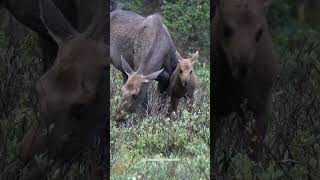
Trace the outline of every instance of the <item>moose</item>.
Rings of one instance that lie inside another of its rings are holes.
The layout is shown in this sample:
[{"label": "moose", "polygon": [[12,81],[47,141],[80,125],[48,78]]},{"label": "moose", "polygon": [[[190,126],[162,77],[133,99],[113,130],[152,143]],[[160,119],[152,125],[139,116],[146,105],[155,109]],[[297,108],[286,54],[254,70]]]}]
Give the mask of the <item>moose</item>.
[{"label": "moose", "polygon": [[122,102],[123,106],[118,106],[129,112],[136,112],[138,106],[142,106],[142,110],[147,114],[149,112],[147,92],[150,80],[158,80],[158,88],[161,94],[165,94],[168,88],[170,77],[176,67],[177,61],[175,55],[176,49],[169,33],[165,25],[161,22],[161,18],[159,14],[152,14],[147,17],[143,17],[135,13],[119,9],[118,9],[110,13],[111,36],[110,37],[110,56],[114,67],[123,73],[123,84],[122,88],[123,98]]},{"label": "moose", "polygon": [[[41,50],[42,50],[43,62],[43,73],[45,72],[52,66],[57,54],[58,46],[54,40],[50,35],[47,30],[40,18],[39,0],[26,0],[22,1],[18,0],[0,0],[0,6],[3,7],[21,23],[35,32],[36,32],[39,37]],[[69,1],[61,0],[54,0],[55,5],[59,8],[70,24],[80,32],[85,31],[90,22],[96,7],[95,1],[75,0],[67,0]]]},{"label": "moose", "polygon": [[244,123],[249,122],[248,111],[253,114],[252,136],[250,145],[253,152],[250,152],[250,158],[256,161],[260,161],[263,149],[263,142],[266,132],[268,121],[268,116],[271,112],[271,90],[278,73],[278,65],[276,56],[273,50],[271,37],[269,33],[266,17],[266,11],[272,0],[217,0],[215,6],[216,7],[212,25],[213,29],[213,47],[211,50],[213,57],[213,112],[214,118],[212,138],[212,144],[216,144],[221,132],[223,119],[235,111]]},{"label": "moose", "polygon": [[188,59],[184,59],[176,50],[176,57],[178,61],[176,68],[172,74],[170,78],[168,93],[171,98],[170,103],[169,114],[177,110],[177,107],[179,103],[179,99],[183,98],[184,97],[188,99],[188,111],[190,112],[192,111],[193,101],[193,94],[196,87],[196,76],[193,68],[193,64],[198,60],[199,55],[198,51],[194,54],[192,58]]},{"label": "moose", "polygon": [[79,33],[69,22],[51,0],[40,0],[40,16],[51,37],[58,46],[58,50],[57,57],[53,65],[38,81],[36,87],[40,111],[39,120],[33,122],[32,126],[24,137],[21,146],[20,158],[23,163],[27,165],[23,175],[25,179],[42,179],[45,175],[35,162],[34,157],[43,153],[47,153],[48,157],[58,163],[62,162],[70,163],[93,142],[94,138],[102,134],[109,115],[107,109],[109,106],[108,101],[104,98],[108,97],[108,89],[109,83],[106,77],[107,68],[106,53],[106,46],[104,42],[104,36],[106,29],[106,24],[100,22],[105,22],[106,12],[104,7],[108,5],[103,1],[98,1],[97,8],[97,14],[93,17],[92,22],[85,32]]}]

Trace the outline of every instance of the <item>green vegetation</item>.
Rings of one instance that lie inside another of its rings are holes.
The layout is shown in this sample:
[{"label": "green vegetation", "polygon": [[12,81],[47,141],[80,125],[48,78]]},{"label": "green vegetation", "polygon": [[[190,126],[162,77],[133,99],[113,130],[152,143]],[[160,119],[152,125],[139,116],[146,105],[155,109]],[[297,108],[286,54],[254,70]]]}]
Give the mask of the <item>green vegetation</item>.
[{"label": "green vegetation", "polygon": [[[163,1],[163,5],[159,8],[159,3],[151,3],[154,2],[161,2],[158,0],[147,1],[143,0],[120,0],[116,2],[118,2],[123,9],[135,12],[141,15],[146,16],[158,11],[159,9],[162,16],[164,24],[167,26],[175,44],[178,50],[182,54],[186,54],[190,52],[195,52],[197,49],[204,61],[209,62],[210,56],[210,49],[209,45],[210,37],[209,25],[210,25],[209,19],[210,13],[209,0],[192,0],[186,1],[182,0],[172,1]],[[151,8],[154,11],[150,11]]]},{"label": "green vegetation", "polygon": [[[156,89],[156,83],[153,83],[149,91],[151,113],[149,117],[142,119],[134,115],[129,115],[125,122],[119,123],[115,121],[111,120],[111,175],[112,179],[117,179],[140,176],[155,179],[180,178],[204,179],[209,176],[209,93],[209,69],[205,64],[199,63],[195,68],[197,73],[199,85],[198,89],[195,95],[194,109],[192,113],[186,111],[185,103],[182,101],[179,107],[179,112],[170,119],[165,117],[168,107],[162,107],[162,111],[158,111],[160,102],[159,94]],[[120,101],[120,88],[122,84],[122,76],[117,70],[113,68],[111,77],[112,87],[111,95],[112,111]],[[163,159],[178,159],[178,162],[164,161],[160,161]],[[159,161],[153,162],[144,161],[144,159],[160,159]]]}]

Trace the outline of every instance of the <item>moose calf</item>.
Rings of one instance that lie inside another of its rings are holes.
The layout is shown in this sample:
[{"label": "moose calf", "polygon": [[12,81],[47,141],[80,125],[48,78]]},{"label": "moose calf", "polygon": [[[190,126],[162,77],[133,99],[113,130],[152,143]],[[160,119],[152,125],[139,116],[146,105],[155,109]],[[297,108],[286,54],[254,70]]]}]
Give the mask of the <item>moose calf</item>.
[{"label": "moose calf", "polygon": [[176,57],[178,62],[176,68],[172,74],[170,78],[168,93],[171,98],[170,103],[169,114],[172,112],[177,110],[177,107],[179,103],[179,99],[183,97],[188,98],[187,105],[188,103],[188,109],[190,113],[192,111],[193,101],[193,94],[196,87],[196,77],[195,73],[193,69],[193,65],[198,59],[199,55],[198,51],[194,54],[192,58],[188,59],[186,59],[182,58],[180,54],[176,51]]},{"label": "moose calf", "polygon": [[[213,60],[213,111],[214,116],[212,144],[215,144],[220,135],[222,120],[233,112],[237,112],[246,125],[247,118],[246,117],[247,110],[253,113],[254,124],[253,127],[251,149],[254,151],[249,154],[252,159],[257,161],[261,160],[263,142],[266,132],[268,121],[268,116],[271,111],[271,90],[278,71],[278,64],[272,48],[272,39],[269,33],[266,17],[266,10],[272,0],[218,0],[215,2],[216,9],[212,24],[213,28],[213,46],[212,50]],[[241,106],[246,101],[247,108],[244,112]]]}]

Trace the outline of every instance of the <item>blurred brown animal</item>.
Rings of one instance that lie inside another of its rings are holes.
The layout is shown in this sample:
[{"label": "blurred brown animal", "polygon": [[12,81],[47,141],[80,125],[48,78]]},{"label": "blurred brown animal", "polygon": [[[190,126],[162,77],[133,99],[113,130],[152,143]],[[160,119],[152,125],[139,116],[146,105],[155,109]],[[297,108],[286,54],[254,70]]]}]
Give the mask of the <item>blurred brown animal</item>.
[{"label": "blurred brown animal", "polygon": [[176,55],[177,61],[178,61],[177,66],[170,78],[169,88],[168,93],[171,98],[169,112],[170,115],[172,111],[176,111],[179,103],[179,99],[184,97],[187,99],[188,111],[190,112],[192,111],[193,101],[193,96],[196,86],[196,76],[193,68],[193,64],[198,60],[199,55],[198,51],[194,54],[192,58],[188,59],[186,59],[182,58],[180,54],[176,51]]},{"label": "blurred brown animal", "polygon": [[59,46],[57,57],[54,64],[39,80],[36,85],[37,92],[40,105],[40,120],[34,122],[31,128],[22,140],[20,157],[24,164],[34,164],[35,166],[25,172],[32,172],[25,175],[24,179],[40,179],[44,177],[44,174],[34,161],[34,156],[43,153],[47,153],[49,157],[57,162],[71,162],[92,143],[95,137],[102,134],[108,118],[108,101],[104,98],[108,97],[109,85],[106,78],[107,65],[106,54],[106,46],[104,43],[104,35],[106,31],[106,24],[100,22],[105,22],[106,12],[105,8],[107,5],[105,1],[99,1],[99,5],[97,8],[97,13],[93,19],[91,24],[85,32],[80,33],[72,27],[60,11],[51,0],[40,0],[41,17],[49,32],[52,37]]},{"label": "blurred brown animal", "polygon": [[268,116],[271,112],[271,90],[278,71],[278,64],[272,46],[272,39],[269,33],[266,17],[266,11],[272,0],[217,0],[215,5],[216,7],[212,25],[213,27],[213,46],[211,54],[213,55],[213,107],[214,120],[212,138],[214,146],[221,133],[221,126],[223,118],[234,112],[238,113],[245,124],[247,122],[246,113],[240,107],[247,100],[247,110],[254,113],[254,123],[252,135],[251,149],[254,151],[249,153],[251,158],[258,161],[262,158],[263,142],[266,133],[268,121]]}]

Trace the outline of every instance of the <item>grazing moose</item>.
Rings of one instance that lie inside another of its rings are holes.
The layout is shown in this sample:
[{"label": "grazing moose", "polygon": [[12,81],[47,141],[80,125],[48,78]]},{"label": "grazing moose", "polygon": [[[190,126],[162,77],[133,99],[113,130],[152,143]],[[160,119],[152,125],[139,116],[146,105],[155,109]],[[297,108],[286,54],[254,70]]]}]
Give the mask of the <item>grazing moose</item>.
[{"label": "grazing moose", "polygon": [[180,54],[176,51],[176,55],[178,62],[176,68],[170,78],[168,93],[171,98],[169,113],[169,114],[172,112],[177,110],[177,107],[179,103],[179,99],[183,97],[189,98],[188,99],[188,104],[187,102],[189,112],[193,111],[192,110],[193,102],[193,94],[196,87],[196,78],[195,73],[193,69],[193,65],[198,59],[199,55],[198,51],[195,53],[191,59],[186,59],[182,58]]},{"label": "grazing moose", "polygon": [[124,96],[123,103],[124,104],[122,108],[130,112],[135,112],[138,106],[142,105],[144,112],[147,112],[148,108],[147,101],[147,91],[150,80],[155,79],[159,82],[158,87],[161,94],[166,93],[168,86],[170,77],[176,66],[175,47],[169,33],[160,18],[158,14],[151,15],[146,18],[132,12],[121,10],[120,9],[111,12],[110,17],[111,30],[110,43],[111,47],[110,54],[113,66],[123,73],[124,83],[122,90]]},{"label": "grazing moose", "polygon": [[28,171],[24,175],[26,179],[39,179],[44,175],[34,161],[34,156],[43,153],[48,153],[49,158],[56,160],[55,162],[71,162],[75,158],[87,147],[92,143],[95,137],[102,134],[109,115],[107,110],[109,106],[108,101],[104,98],[108,97],[108,89],[109,83],[106,78],[106,70],[107,66],[106,55],[106,46],[104,43],[104,35],[106,31],[106,24],[100,22],[105,22],[106,12],[104,7],[108,6],[105,1],[99,1],[97,8],[97,13],[93,19],[91,24],[85,32],[80,33],[73,28],[51,0],[40,0],[41,18],[52,37],[59,46],[57,57],[54,64],[40,79],[36,84],[36,88],[40,105],[40,120],[34,122],[31,128],[22,140],[20,157],[24,164],[33,164]]},{"label": "grazing moose", "polygon": [[[42,51],[43,59],[43,72],[47,72],[48,68],[52,66],[57,54],[58,46],[54,40],[50,35],[47,30],[40,18],[39,0],[1,0],[0,5],[2,6],[10,12],[18,21],[38,34]],[[96,1],[78,0],[54,0],[54,2],[61,11],[71,25],[82,33],[90,22],[93,15],[95,4]]]},{"label": "grazing moose", "polygon": [[271,91],[273,84],[278,72],[278,64],[272,48],[272,40],[268,28],[266,17],[266,9],[272,0],[217,0],[215,15],[213,19],[213,75],[213,112],[214,116],[213,131],[213,144],[215,144],[221,133],[222,119],[233,112],[237,113],[245,123],[249,120],[246,117],[247,112],[242,110],[241,105],[246,104],[247,110],[253,113],[254,123],[253,127],[251,147],[253,151],[250,155],[252,159],[257,161],[261,160],[263,142],[266,132],[268,120],[268,116],[271,110]]}]

